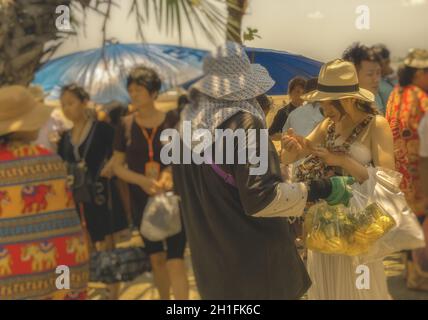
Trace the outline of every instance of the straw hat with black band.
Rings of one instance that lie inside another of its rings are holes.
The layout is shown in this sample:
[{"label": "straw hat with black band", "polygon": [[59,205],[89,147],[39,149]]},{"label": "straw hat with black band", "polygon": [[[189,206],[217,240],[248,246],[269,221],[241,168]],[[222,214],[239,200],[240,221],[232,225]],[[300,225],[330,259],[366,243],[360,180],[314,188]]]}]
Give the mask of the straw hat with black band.
[{"label": "straw hat with black band", "polygon": [[317,89],[306,94],[302,95],[302,99],[313,102],[318,101],[339,100],[349,98],[353,98],[372,103],[375,101],[375,95],[366,89],[360,88],[356,69],[353,63],[341,59],[337,59],[323,65],[320,71],[318,79]]},{"label": "straw hat with black band", "polygon": [[34,97],[30,90],[25,87],[17,85],[0,88],[0,137],[11,133],[20,132],[27,132],[39,130],[48,120],[54,108],[37,101]]}]

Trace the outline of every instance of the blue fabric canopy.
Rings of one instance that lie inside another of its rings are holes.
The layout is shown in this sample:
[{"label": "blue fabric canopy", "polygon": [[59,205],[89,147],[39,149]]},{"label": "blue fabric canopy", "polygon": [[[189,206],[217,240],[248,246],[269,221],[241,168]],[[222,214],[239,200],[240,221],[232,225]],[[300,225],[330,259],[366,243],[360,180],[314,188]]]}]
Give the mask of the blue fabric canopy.
[{"label": "blue fabric canopy", "polygon": [[271,76],[276,82],[275,86],[267,93],[270,95],[286,95],[288,90],[288,84],[291,79],[298,76],[308,79],[313,77],[317,77],[323,63],[300,55],[292,54],[287,52],[256,48],[247,48],[247,54],[249,55],[251,62],[260,64],[268,70]]},{"label": "blue fabric canopy", "polygon": [[[102,48],[79,52],[52,60],[43,65],[37,73],[33,83],[42,86],[45,91],[49,93],[47,99],[58,99],[61,87],[67,84],[76,83],[84,87],[89,93],[93,101],[103,104],[116,100],[125,104],[129,103],[129,98],[126,88],[126,78],[130,70],[137,65],[142,64],[155,69],[159,74],[163,82],[162,92],[177,86],[188,87],[202,76],[203,58],[207,55],[208,51],[177,46],[148,44],[130,44],[110,43],[105,46],[104,53]],[[267,68],[272,77],[276,82],[275,86],[267,93],[271,95],[283,95],[287,93],[288,83],[294,76],[300,76],[308,78],[318,75],[322,63],[302,56],[280,51],[254,48],[246,48],[247,52],[252,62],[260,64]]]},{"label": "blue fabric canopy", "polygon": [[47,99],[55,100],[59,98],[61,87],[71,83],[76,83],[85,88],[94,102],[104,104],[113,101],[128,103],[129,97],[126,88],[126,78],[131,69],[138,65],[144,65],[152,68],[157,71],[163,82],[162,91],[181,85],[201,76],[203,59],[206,54],[205,51],[176,46],[144,44],[128,44],[113,43],[105,45],[104,52],[102,48],[79,52],[52,60],[43,65],[36,74],[33,84],[41,85],[45,91],[49,93]]}]

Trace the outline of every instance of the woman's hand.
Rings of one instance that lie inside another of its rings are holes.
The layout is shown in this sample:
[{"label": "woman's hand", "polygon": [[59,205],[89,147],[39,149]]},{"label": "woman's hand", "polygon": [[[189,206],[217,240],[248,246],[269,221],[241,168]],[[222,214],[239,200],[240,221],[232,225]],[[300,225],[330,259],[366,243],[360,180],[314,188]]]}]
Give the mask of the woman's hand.
[{"label": "woman's hand", "polygon": [[287,133],[283,134],[281,141],[282,145],[281,158],[281,162],[285,164],[290,164],[308,155],[311,149],[309,140],[301,136],[295,134],[294,130],[290,128],[287,131]]},{"label": "woman's hand", "polygon": [[335,166],[342,167],[345,157],[343,154],[330,152],[328,149],[324,148],[313,148],[312,153],[322,159],[324,163],[328,165],[329,166]]},{"label": "woman's hand", "polygon": [[290,128],[286,131],[288,132],[282,136],[282,148],[286,151],[293,154],[296,154],[307,148],[307,142],[305,138],[301,136],[295,134],[294,130]]},{"label": "woman's hand", "polygon": [[172,173],[170,169],[171,168],[165,168],[161,173],[160,178],[158,182],[161,187],[164,191],[171,191],[173,188],[173,182]]},{"label": "woman's hand", "polygon": [[152,196],[160,193],[164,190],[163,189],[159,182],[153,179],[148,178],[145,176],[141,176],[140,180],[138,184],[143,191],[150,196]]},{"label": "woman's hand", "polygon": [[115,175],[114,172],[114,167],[112,159],[109,159],[111,160],[107,162],[103,168],[100,173],[101,177],[107,178],[110,179]]}]

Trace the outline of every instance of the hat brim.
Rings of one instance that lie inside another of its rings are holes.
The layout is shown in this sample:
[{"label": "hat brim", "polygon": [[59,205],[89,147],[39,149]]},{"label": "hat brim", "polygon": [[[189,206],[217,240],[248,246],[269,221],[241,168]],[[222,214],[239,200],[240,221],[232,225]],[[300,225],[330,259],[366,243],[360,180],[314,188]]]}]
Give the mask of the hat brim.
[{"label": "hat brim", "polygon": [[349,98],[354,98],[368,102],[373,103],[375,102],[375,97],[373,93],[366,89],[360,88],[359,91],[353,92],[342,93],[338,92],[337,93],[327,92],[316,90],[310,92],[301,96],[301,100],[302,99],[309,102],[320,101],[339,100]]},{"label": "hat brim", "polygon": [[231,75],[227,77],[221,77],[217,75],[211,74],[204,77],[193,85],[189,90],[196,90],[216,99],[235,101],[239,101],[252,99],[267,92],[275,85],[275,81],[270,76],[267,70],[262,66],[258,64],[252,64],[249,72],[238,75]]},{"label": "hat brim", "polygon": [[3,121],[0,120],[0,135],[4,135],[16,132],[20,132],[35,131],[40,129],[48,120],[55,108],[42,103],[37,103],[31,112],[21,116],[19,119],[10,119]]}]

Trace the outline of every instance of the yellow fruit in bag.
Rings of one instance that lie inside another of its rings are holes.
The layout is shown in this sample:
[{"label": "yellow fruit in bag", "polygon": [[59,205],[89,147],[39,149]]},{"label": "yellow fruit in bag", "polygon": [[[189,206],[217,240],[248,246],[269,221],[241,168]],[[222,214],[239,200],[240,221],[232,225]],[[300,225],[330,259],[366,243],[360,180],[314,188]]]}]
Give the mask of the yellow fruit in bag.
[{"label": "yellow fruit in bag", "polygon": [[314,250],[319,249],[318,243],[312,238],[314,237],[308,236],[306,239],[306,246],[309,250],[310,249]]},{"label": "yellow fruit in bag", "polygon": [[341,253],[345,251],[346,251],[346,241],[338,237],[333,237],[328,240],[327,241],[326,245],[326,249],[330,251],[332,253]]},{"label": "yellow fruit in bag", "polygon": [[304,220],[304,228],[308,231],[312,229],[313,227],[313,216],[311,215],[307,215]]},{"label": "yellow fruit in bag", "polygon": [[387,231],[395,225],[395,221],[391,218],[387,216],[381,216],[381,217],[377,219],[376,223],[380,226],[381,226],[384,231]]},{"label": "yellow fruit in bag", "polygon": [[376,223],[372,223],[365,231],[365,233],[368,238],[372,240],[376,240],[383,236],[384,234],[384,230],[381,226]]},{"label": "yellow fruit in bag", "polygon": [[323,232],[319,231],[321,230],[317,230],[309,233],[306,238],[306,244],[309,249],[317,250],[322,251],[326,244],[326,237]]},{"label": "yellow fruit in bag", "polygon": [[354,242],[356,245],[357,246],[361,245],[362,246],[367,246],[370,242],[370,241],[366,235],[365,232],[363,232],[359,230],[356,230],[354,234]]},{"label": "yellow fruit in bag", "polygon": [[314,241],[319,242],[317,243],[324,244],[326,241],[326,237],[323,232],[319,231],[315,231],[313,234],[313,237]]},{"label": "yellow fruit in bag", "polygon": [[360,255],[367,252],[369,247],[366,245],[360,245],[356,243],[353,243],[355,244],[349,246],[347,249],[346,254],[351,256],[355,256]]}]

